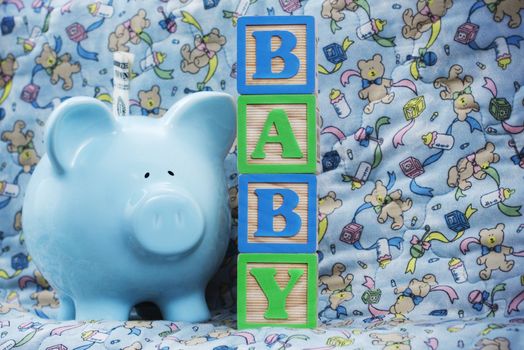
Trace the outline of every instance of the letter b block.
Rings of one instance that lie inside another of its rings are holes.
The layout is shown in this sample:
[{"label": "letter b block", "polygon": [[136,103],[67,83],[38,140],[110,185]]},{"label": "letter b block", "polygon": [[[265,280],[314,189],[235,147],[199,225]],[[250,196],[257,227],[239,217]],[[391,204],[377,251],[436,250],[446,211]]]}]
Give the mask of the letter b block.
[{"label": "letter b block", "polygon": [[274,175],[264,174],[255,174],[251,175],[239,175],[239,211],[238,244],[240,252],[265,253],[315,253],[317,245],[317,220],[316,179],[315,175],[285,174]]},{"label": "letter b block", "polygon": [[239,17],[237,33],[238,38],[237,59],[237,89],[240,94],[312,94],[315,90],[315,76],[316,72],[315,53],[315,32],[314,17],[308,16],[262,16],[258,17]]},{"label": "letter b block", "polygon": [[315,99],[315,95],[248,95],[238,97],[238,165],[240,173],[315,173],[317,160],[317,131]]},{"label": "letter b block", "polygon": [[316,282],[317,278],[317,254],[240,254],[238,260],[238,293],[237,300],[238,328],[240,329],[269,326],[280,326],[300,328],[316,328],[317,296]]}]

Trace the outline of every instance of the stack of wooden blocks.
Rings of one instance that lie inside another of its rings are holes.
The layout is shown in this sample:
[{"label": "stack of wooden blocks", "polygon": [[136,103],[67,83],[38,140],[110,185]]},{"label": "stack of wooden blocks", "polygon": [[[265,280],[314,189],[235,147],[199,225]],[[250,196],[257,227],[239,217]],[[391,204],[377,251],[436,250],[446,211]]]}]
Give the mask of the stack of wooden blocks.
[{"label": "stack of wooden blocks", "polygon": [[238,242],[240,253],[238,260],[238,329],[269,326],[316,328],[318,259],[316,254],[317,242],[317,199],[316,176],[318,161],[318,133],[316,109],[316,46],[314,17],[305,16],[241,17],[238,22],[237,88],[241,95],[238,100],[238,156],[239,182],[239,219]]}]

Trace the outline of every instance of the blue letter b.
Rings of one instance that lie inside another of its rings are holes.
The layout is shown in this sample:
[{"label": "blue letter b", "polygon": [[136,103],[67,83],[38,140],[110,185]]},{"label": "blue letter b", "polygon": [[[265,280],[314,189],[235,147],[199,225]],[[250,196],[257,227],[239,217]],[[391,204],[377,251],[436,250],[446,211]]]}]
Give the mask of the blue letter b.
[{"label": "blue letter b", "polygon": [[[274,30],[270,31],[256,31],[252,33],[256,41],[256,70],[253,75],[253,79],[286,79],[291,78],[298,73],[300,64],[298,57],[291,52],[295,47],[297,42],[297,39],[293,33],[288,31]],[[272,70],[272,59],[279,56],[284,62],[284,66],[281,72],[275,73]],[[273,51],[271,49],[271,41],[272,37],[280,37],[281,45],[277,50]]]},{"label": "blue letter b", "polygon": [[[258,198],[258,229],[254,234],[255,237],[291,237],[295,235],[299,232],[301,225],[301,219],[299,215],[293,211],[297,206],[299,202],[299,197],[297,193],[289,189],[256,189],[255,192]],[[285,228],[279,232],[273,230],[274,217],[279,215],[284,217],[286,224]],[[282,205],[275,210],[273,205],[275,195],[280,195],[282,198]]]}]

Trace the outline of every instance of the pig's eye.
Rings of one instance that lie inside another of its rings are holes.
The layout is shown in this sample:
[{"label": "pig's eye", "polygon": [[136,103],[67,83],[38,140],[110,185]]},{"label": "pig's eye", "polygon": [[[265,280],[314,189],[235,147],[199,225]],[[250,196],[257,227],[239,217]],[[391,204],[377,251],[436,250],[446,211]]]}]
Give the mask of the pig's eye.
[{"label": "pig's eye", "polygon": [[170,176],[174,176],[174,172],[170,170],[169,169],[168,173]]},{"label": "pig's eye", "polygon": [[148,178],[150,175],[149,171],[148,173],[147,171],[144,175],[144,178]]}]

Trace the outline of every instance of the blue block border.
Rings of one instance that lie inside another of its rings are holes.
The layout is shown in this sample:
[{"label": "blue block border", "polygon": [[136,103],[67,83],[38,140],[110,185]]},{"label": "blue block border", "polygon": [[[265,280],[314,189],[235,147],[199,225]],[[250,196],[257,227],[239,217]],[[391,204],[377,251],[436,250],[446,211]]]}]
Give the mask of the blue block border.
[{"label": "blue block border", "polygon": [[[317,182],[316,175],[310,174],[241,174],[239,180],[238,235],[238,248],[241,253],[312,253],[316,252],[317,246]],[[298,244],[284,243],[250,243],[247,238],[248,234],[248,183],[308,183],[308,214],[307,223],[308,227],[307,234],[307,242]]]},{"label": "blue block border", "polygon": [[[240,94],[311,94],[315,92],[316,59],[315,54],[315,47],[316,43],[315,34],[315,20],[313,16],[246,16],[238,18],[237,29],[237,89]],[[246,26],[253,25],[287,25],[290,24],[306,24],[306,83],[297,85],[282,85],[278,84],[270,85],[246,85],[246,63],[245,59],[246,47]]]}]

